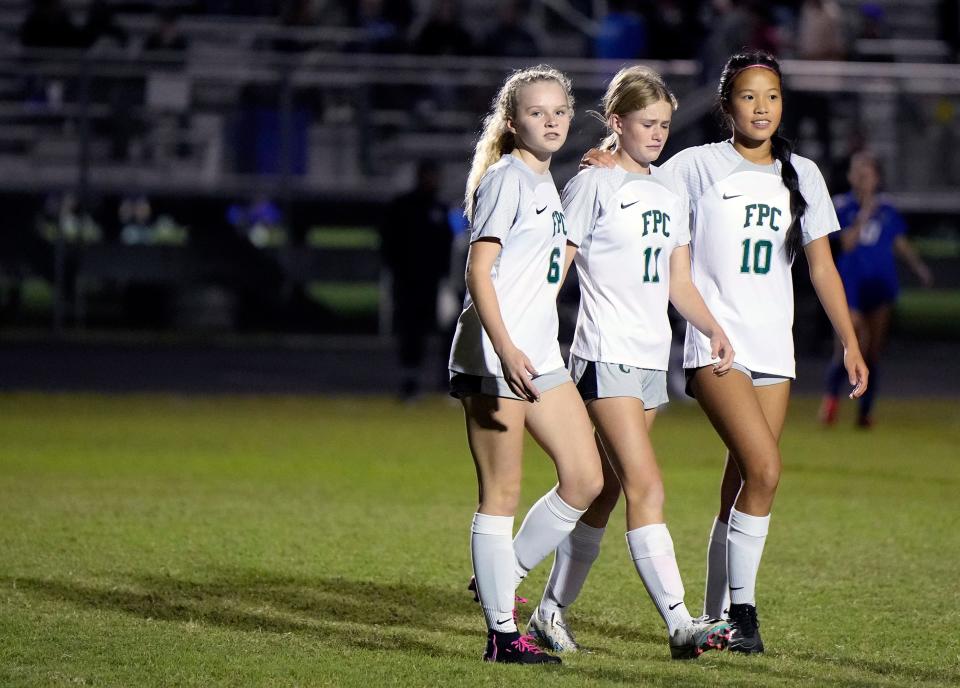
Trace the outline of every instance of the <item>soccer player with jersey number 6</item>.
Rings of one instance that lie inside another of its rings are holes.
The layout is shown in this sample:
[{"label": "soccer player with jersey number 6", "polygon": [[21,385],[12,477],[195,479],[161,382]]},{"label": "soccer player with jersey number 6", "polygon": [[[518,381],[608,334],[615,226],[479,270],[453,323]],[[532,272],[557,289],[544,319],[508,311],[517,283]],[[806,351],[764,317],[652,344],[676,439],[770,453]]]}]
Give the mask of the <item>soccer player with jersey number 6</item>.
[{"label": "soccer player with jersey number 6", "polygon": [[[709,308],[724,329],[735,351],[734,374],[714,376],[710,340],[688,322],[684,356],[689,391],[698,401],[728,449],[720,493],[720,508],[709,539],[704,612],[709,617],[728,615],[732,629],[727,649],[748,654],[764,652],[757,615],[756,578],[768,531],[771,510],[781,472],[779,440],[787,412],[790,382],[795,377],[791,264],[801,250],[807,259],[811,281],[844,349],[843,365],[855,399],[867,391],[868,371],[858,344],[842,284],[832,257],[827,235],[841,229],[823,178],[815,163],[792,152],[792,144],[777,132],[784,112],[780,63],[765,51],[746,51],[729,57],[717,86],[721,116],[732,131],[730,140],[684,149],[660,167],[689,191],[692,220],[692,278]],[[599,151],[590,151],[586,161],[610,166],[612,162]]]},{"label": "soccer player with jersey number 6", "polygon": [[[551,157],[565,142],[573,112],[572,89],[566,76],[551,67],[541,66],[513,73],[500,89],[478,140],[466,192],[467,217],[472,224],[466,270],[467,293],[454,338],[449,361],[451,394],[463,402],[469,444],[479,480],[479,505],[470,530],[474,578],[471,584],[484,611],[488,629],[485,661],[530,664],[560,663],[559,659],[540,650],[529,637],[518,632],[514,611],[515,590],[528,571],[552,552],[573,527],[601,489],[602,473],[588,414],[564,366],[558,342],[557,294],[574,247],[567,244],[567,229],[560,199],[549,169]],[[525,427],[555,463],[559,484],[535,503],[513,539],[514,514],[520,497],[522,453]]]}]

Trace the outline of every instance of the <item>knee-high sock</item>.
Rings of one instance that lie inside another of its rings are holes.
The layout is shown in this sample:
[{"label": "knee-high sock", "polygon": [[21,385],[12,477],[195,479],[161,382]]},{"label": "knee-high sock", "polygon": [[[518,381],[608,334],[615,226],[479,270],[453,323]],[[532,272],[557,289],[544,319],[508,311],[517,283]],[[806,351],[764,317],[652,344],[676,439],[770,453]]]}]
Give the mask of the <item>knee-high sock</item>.
[{"label": "knee-high sock", "polygon": [[513,544],[516,559],[515,572],[515,582],[518,586],[530,570],[556,549],[572,530],[585,511],[576,509],[565,502],[557,493],[557,487],[554,487],[531,507],[514,539]]},{"label": "knee-high sock", "polygon": [[832,359],[827,369],[825,389],[826,393],[832,396],[838,396],[842,385],[846,377],[846,370],[840,361]]},{"label": "knee-high sock", "polygon": [[740,512],[733,508],[730,513],[727,537],[727,565],[731,603],[756,605],[755,596],[756,578],[769,526],[770,516],[755,516]]},{"label": "knee-high sock", "polygon": [[684,603],[684,588],[676,560],[672,539],[666,525],[661,523],[642,527],[627,532],[626,537],[631,556],[647,591],[666,624],[670,635],[680,628],[690,623],[690,615]]},{"label": "knee-high sock", "polygon": [[727,524],[715,518],[708,543],[706,582],[705,587],[703,613],[711,618],[724,618],[729,608],[729,587],[727,575]]},{"label": "knee-high sock", "polygon": [[570,605],[577,599],[589,572],[600,551],[600,545],[605,529],[592,527],[579,520],[574,529],[558,546],[552,570],[539,606],[540,618],[549,619],[552,614]]},{"label": "knee-high sock", "polygon": [[513,517],[497,516],[475,513],[471,530],[471,553],[478,597],[489,629],[501,632],[515,632],[517,628],[513,616],[515,587],[514,582],[514,556],[512,539]]}]

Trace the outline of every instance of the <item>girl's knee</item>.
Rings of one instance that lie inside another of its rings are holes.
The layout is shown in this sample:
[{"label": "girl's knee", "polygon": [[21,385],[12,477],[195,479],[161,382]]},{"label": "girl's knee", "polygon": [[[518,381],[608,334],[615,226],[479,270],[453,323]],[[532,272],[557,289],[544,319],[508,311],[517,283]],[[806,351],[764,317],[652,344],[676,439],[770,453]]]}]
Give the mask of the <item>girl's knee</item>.
[{"label": "girl's knee", "polygon": [[608,513],[612,511],[619,499],[621,488],[619,481],[614,478],[604,481],[600,492],[593,503],[603,509]]},{"label": "girl's knee", "polygon": [[559,488],[570,505],[579,508],[583,508],[593,503],[602,492],[604,485],[602,473],[598,466],[596,471],[581,471],[574,475],[561,478]]},{"label": "girl's knee", "polygon": [[603,474],[598,463],[596,469],[584,476],[583,486],[584,492],[590,495],[590,501],[596,500],[603,492],[605,488],[605,483]]},{"label": "girl's knee", "polygon": [[750,489],[771,495],[775,493],[779,483],[781,472],[780,457],[778,453],[776,456],[758,466],[751,467],[747,472],[745,483]]}]

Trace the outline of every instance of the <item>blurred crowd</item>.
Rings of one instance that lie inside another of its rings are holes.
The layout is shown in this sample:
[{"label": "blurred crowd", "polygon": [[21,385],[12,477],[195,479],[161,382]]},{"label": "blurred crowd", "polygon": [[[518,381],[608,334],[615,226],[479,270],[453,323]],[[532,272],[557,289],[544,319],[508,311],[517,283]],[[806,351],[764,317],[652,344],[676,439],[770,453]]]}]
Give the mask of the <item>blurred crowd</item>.
[{"label": "blurred crowd", "polygon": [[[126,34],[114,18],[117,13],[156,11],[159,20],[144,49],[184,50],[187,41],[176,29],[178,15],[227,15],[263,18],[264,22],[297,28],[341,27],[355,32],[339,46],[344,51],[433,55],[518,57],[569,56],[621,59],[699,59],[709,68],[734,49],[745,46],[763,48],[780,56],[807,59],[889,60],[882,49],[859,50],[861,39],[895,38],[895,25],[888,13],[889,2],[840,3],[835,0],[712,0],[708,3],[691,0],[568,0],[563,14],[533,0],[295,0],[206,0],[119,2],[91,0],[83,22],[60,0],[31,0],[29,13],[19,30],[22,45],[34,47],[88,47],[103,38],[125,43]],[[936,6],[939,38],[949,47],[949,58],[956,59],[960,24],[957,0],[935,0],[925,11]],[[317,47],[318,42],[308,37],[272,41],[271,48],[301,51]]]}]

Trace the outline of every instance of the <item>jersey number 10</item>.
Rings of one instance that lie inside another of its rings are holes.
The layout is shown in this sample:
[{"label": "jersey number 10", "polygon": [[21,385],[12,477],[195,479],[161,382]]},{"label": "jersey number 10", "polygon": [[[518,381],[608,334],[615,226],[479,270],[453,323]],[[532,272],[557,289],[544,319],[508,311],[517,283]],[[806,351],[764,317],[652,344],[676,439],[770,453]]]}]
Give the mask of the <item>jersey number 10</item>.
[{"label": "jersey number 10", "polygon": [[[752,272],[756,274],[765,274],[769,272],[772,253],[772,243],[768,240],[758,240],[753,244],[752,259]],[[740,268],[740,273],[747,273],[751,272],[751,239],[746,239],[742,242],[743,250],[742,262]]]}]

